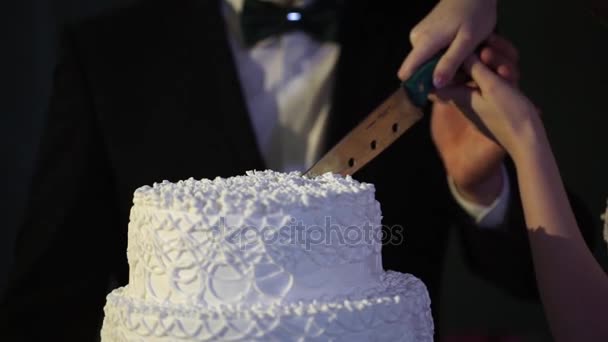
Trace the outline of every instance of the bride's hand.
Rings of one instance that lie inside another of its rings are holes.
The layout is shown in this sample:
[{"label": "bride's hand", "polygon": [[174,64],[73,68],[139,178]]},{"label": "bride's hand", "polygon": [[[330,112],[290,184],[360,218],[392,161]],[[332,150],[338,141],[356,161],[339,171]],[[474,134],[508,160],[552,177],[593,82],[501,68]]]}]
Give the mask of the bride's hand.
[{"label": "bride's hand", "polygon": [[451,86],[436,91],[430,98],[434,101],[449,102],[456,105],[478,128],[481,132],[497,142],[513,157],[525,152],[537,139],[542,128],[538,110],[534,104],[517,89],[515,82],[508,81],[482,63],[477,56],[473,55],[466,59],[463,68],[473,81],[467,85]]}]

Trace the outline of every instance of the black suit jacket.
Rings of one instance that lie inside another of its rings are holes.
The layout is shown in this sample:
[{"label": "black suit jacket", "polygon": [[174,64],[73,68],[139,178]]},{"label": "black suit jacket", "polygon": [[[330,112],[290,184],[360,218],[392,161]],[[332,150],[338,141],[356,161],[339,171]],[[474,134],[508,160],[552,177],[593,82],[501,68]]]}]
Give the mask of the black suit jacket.
[{"label": "black suit jacket", "polygon": [[[54,88],[26,219],[19,233],[16,261],[8,294],[0,306],[3,340],[41,340],[88,341],[97,339],[106,294],[115,286],[127,284],[126,242],[128,217],[135,188],[166,179],[226,177],[265,167],[258,150],[226,37],[218,0],[184,0],[180,1],[148,1],[89,20],[67,30],[61,58],[55,74]],[[430,137],[428,116],[355,177],[375,184],[386,227],[402,227],[402,240],[383,246],[384,268],[415,274],[425,282],[431,295],[436,323],[442,267],[449,228],[460,228],[468,263],[476,273],[517,296],[536,298],[533,272],[512,164],[508,163],[513,193],[509,214],[502,229],[479,229],[455,203],[447,187],[446,174]],[[341,53],[337,67],[328,146],[336,142],[399,85],[396,71],[409,50],[408,33],[432,8],[434,1],[390,1],[382,2],[349,0],[343,13],[340,34]],[[574,201],[582,226],[591,228],[590,220]]]}]

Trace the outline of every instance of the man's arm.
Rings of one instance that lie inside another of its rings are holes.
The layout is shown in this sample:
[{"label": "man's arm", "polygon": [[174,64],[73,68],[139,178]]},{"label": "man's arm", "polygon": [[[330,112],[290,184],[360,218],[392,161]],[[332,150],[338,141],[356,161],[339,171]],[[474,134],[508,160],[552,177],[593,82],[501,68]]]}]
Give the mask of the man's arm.
[{"label": "man's arm", "polygon": [[101,138],[95,122],[91,104],[86,94],[87,86],[76,56],[68,43],[64,45],[54,79],[54,87],[23,224],[18,233],[15,262],[9,281],[9,287],[0,304],[0,340],[7,341],[92,341],[98,336],[98,326],[107,289],[111,247],[111,235],[116,226],[115,213],[108,205],[114,202],[112,184]]},{"label": "man's arm", "polygon": [[452,178],[448,176],[448,183],[450,191],[456,202],[474,221],[480,228],[492,228],[500,226],[504,222],[507,212],[508,206],[511,196],[509,176],[504,163],[501,166],[502,187],[498,196],[488,205],[480,204],[469,200],[460,192]]}]

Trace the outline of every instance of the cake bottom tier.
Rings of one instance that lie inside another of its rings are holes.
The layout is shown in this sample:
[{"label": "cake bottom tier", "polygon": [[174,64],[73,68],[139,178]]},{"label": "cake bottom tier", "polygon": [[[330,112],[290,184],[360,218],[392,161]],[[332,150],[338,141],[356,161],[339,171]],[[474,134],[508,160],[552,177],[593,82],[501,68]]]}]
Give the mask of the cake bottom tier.
[{"label": "cake bottom tier", "polygon": [[434,328],[427,289],[421,281],[411,275],[388,271],[383,276],[381,286],[362,293],[337,298],[331,302],[301,302],[270,306],[242,305],[211,308],[157,304],[140,301],[124,295],[124,288],[118,288],[108,295],[105,309],[105,318],[101,332],[102,342],[143,341],[147,342],[174,341],[391,341],[432,341]]}]

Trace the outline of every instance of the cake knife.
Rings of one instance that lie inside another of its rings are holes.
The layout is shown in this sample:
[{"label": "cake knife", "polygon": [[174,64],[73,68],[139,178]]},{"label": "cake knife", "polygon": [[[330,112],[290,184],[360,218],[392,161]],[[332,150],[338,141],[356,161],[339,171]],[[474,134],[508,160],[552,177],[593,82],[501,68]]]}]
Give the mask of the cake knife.
[{"label": "cake knife", "polygon": [[440,57],[438,54],[424,64],[390,96],[377,107],[316,163],[303,174],[307,177],[314,177],[329,172],[339,174],[343,176],[352,175],[376,157],[394,142],[423,117],[423,107],[428,103],[428,95],[434,88],[432,80],[434,70]]}]

